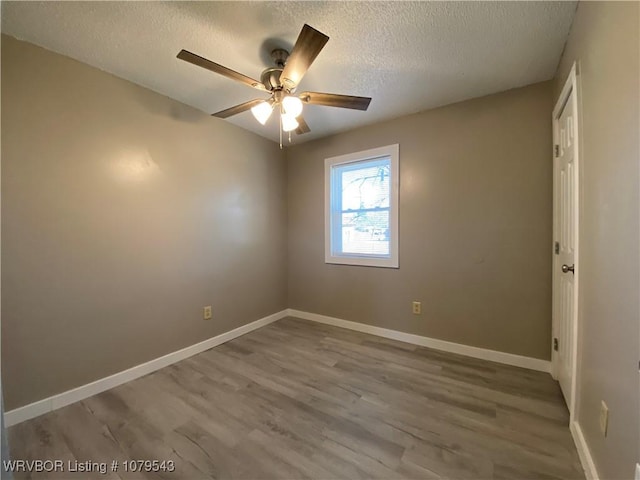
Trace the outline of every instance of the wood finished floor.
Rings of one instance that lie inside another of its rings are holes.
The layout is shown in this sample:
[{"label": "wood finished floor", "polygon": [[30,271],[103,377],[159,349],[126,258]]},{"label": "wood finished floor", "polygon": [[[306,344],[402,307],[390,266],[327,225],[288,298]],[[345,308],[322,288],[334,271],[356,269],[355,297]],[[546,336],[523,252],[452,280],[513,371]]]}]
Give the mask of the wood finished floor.
[{"label": "wood finished floor", "polygon": [[175,460],[175,473],[125,474],[120,467],[118,473],[14,475],[18,478],[156,478],[187,479],[224,478],[269,479],[310,478],[327,479],[433,479],[579,479],[585,478],[568,428],[568,414],[557,385],[548,374],[473,359],[302,320],[287,318],[139,379],[64,408],[10,428],[9,437],[13,459],[53,459],[106,462],[131,459]]}]

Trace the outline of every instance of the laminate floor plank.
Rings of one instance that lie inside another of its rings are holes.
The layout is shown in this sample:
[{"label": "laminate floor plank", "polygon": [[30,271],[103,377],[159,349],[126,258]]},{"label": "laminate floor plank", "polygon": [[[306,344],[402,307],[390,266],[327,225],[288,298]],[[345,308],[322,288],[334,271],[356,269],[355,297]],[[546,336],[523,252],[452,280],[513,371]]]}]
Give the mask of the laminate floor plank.
[{"label": "laminate floor plank", "polygon": [[15,478],[210,479],[532,479],[585,479],[568,427],[568,414],[557,383],[547,374],[461,356],[308,321],[286,318],[202,353],[85,400],[15,426],[8,431],[13,459],[61,459],[65,461],[124,462],[135,460],[174,461],[175,471],[128,472],[120,470],[105,474],[18,474]]},{"label": "laminate floor plank", "polygon": [[[65,466],[77,460],[69,448],[58,428],[55,417],[53,413],[45,415],[17,425],[10,429],[10,442],[11,452],[20,451],[19,456],[13,455],[12,459],[29,461],[42,460],[61,460]],[[14,479],[31,479],[35,480],[46,479],[62,479],[66,477],[65,472],[54,471],[52,472],[34,472],[29,474],[25,472],[15,472]]]}]

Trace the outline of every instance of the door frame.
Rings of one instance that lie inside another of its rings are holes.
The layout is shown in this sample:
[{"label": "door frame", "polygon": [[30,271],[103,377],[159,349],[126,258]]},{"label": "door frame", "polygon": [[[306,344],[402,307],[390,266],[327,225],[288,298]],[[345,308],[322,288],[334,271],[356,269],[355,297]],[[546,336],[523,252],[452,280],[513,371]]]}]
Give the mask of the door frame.
[{"label": "door frame", "polygon": [[579,282],[581,271],[579,258],[580,234],[579,223],[580,225],[581,187],[581,130],[582,120],[580,116],[580,91],[578,81],[578,68],[576,63],[574,62],[553,110],[552,117],[553,141],[552,161],[553,169],[553,241],[551,254],[552,258],[552,336],[551,340],[552,364],[551,372],[554,379],[558,378],[558,360],[554,348],[554,339],[557,335],[558,325],[557,314],[556,283],[557,269],[559,265],[558,257],[555,253],[555,242],[559,239],[558,224],[558,215],[556,209],[556,199],[558,181],[557,176],[555,150],[559,142],[559,135],[558,120],[571,93],[573,93],[573,116],[575,120],[574,143],[574,199],[575,211],[574,226],[575,236],[574,263],[576,267],[576,272],[574,280],[574,303],[572,325],[572,344],[571,399],[568,407],[570,414],[570,422],[574,421],[577,389],[577,377],[579,370],[579,344],[578,338],[579,330]]}]

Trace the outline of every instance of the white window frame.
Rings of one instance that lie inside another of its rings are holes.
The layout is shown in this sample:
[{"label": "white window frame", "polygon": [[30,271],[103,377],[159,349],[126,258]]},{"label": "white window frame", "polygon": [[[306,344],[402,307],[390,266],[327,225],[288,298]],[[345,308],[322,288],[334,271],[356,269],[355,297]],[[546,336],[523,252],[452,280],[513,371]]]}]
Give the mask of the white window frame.
[{"label": "white window frame", "polygon": [[[398,222],[399,188],[399,144],[394,144],[368,150],[329,158],[325,158],[325,263],[390,268],[399,268],[398,243],[399,243]],[[389,228],[390,232],[389,245],[389,256],[361,254],[345,254],[333,252],[332,243],[332,191],[332,170],[334,166],[365,161],[371,161],[383,157],[390,157],[390,165],[391,185],[389,213]]]}]

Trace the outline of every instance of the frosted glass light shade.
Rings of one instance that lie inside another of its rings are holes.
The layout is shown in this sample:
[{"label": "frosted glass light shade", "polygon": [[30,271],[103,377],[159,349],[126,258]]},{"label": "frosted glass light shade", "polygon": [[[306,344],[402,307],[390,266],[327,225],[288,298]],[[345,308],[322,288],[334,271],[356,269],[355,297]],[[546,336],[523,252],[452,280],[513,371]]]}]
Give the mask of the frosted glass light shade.
[{"label": "frosted glass light shade", "polygon": [[298,97],[292,96],[285,96],[282,101],[282,106],[286,115],[290,115],[294,118],[299,116],[302,112],[303,107],[302,102]]},{"label": "frosted glass light shade", "polygon": [[273,110],[272,104],[268,102],[263,102],[251,108],[251,112],[258,122],[259,122],[263,125],[265,125],[271,114]]},{"label": "frosted glass light shade", "polygon": [[281,116],[282,120],[282,127],[283,131],[288,132],[294,130],[298,128],[299,124],[295,117],[292,116],[288,114],[284,114]]}]

